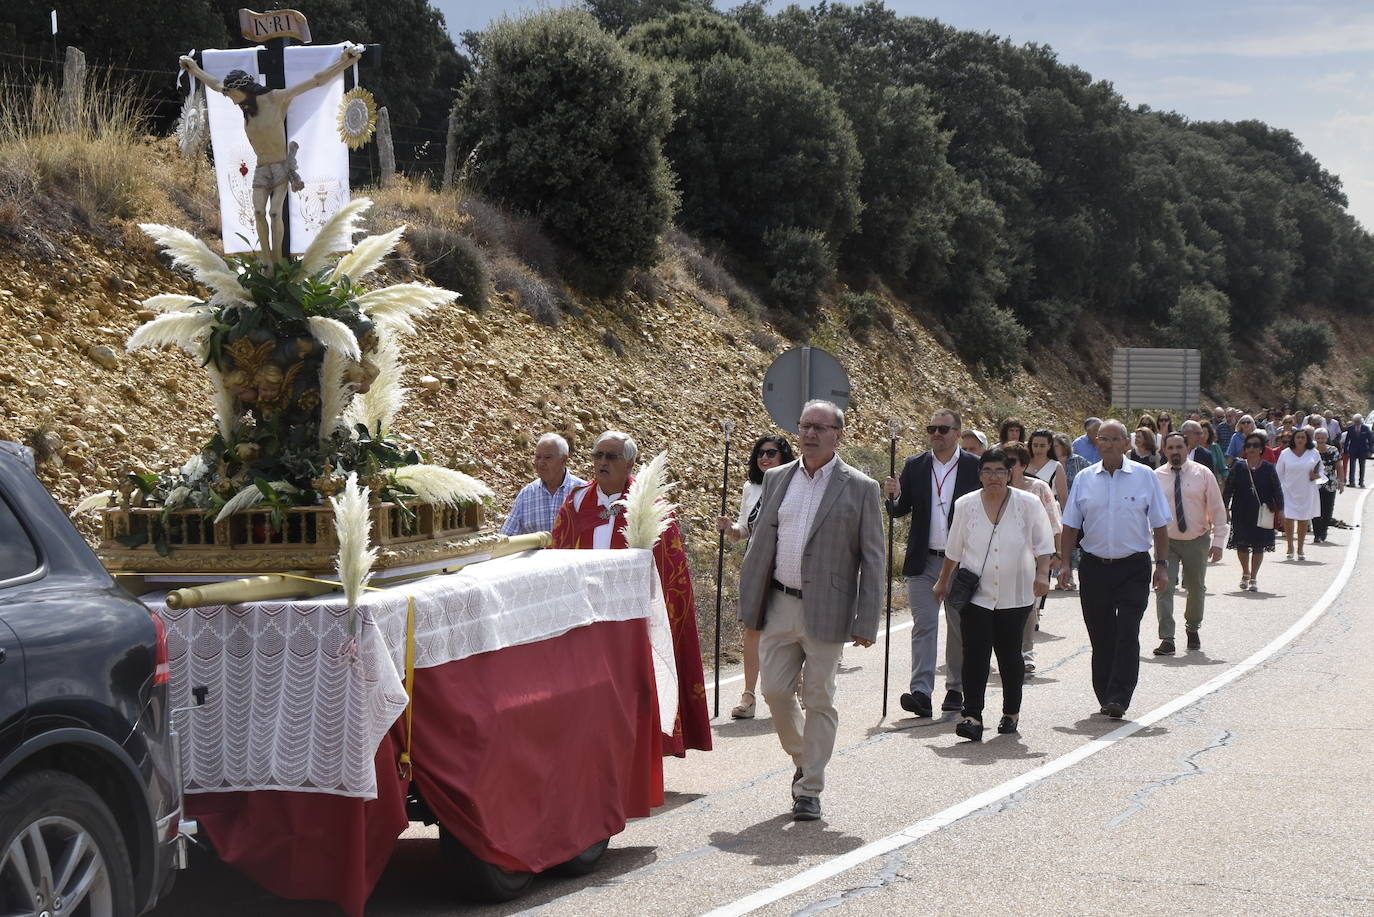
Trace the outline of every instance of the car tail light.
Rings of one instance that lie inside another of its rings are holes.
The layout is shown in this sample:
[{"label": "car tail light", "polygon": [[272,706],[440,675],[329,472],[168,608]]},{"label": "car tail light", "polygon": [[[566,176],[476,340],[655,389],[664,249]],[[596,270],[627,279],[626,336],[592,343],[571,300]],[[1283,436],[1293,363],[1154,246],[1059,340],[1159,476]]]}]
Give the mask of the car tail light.
[{"label": "car tail light", "polygon": [[165,624],[157,614],[153,613],[152,618],[155,626],[156,636],[156,660],[153,684],[158,685],[168,684],[170,677],[170,671],[166,628]]}]

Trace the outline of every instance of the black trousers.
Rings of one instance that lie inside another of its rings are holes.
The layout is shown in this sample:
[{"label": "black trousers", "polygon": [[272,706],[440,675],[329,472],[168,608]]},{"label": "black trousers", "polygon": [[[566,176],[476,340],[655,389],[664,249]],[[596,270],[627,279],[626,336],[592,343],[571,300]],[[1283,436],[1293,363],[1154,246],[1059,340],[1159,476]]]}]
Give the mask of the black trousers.
[{"label": "black trousers", "polygon": [[991,657],[995,651],[1003,688],[1003,715],[1016,716],[1020,713],[1024,680],[1024,665],[1021,652],[1022,635],[1031,607],[992,610],[970,603],[961,612],[961,632],[964,640],[962,670],[964,698],[962,715],[982,719]]},{"label": "black trousers", "polygon": [[1329,491],[1323,487],[1318,489],[1320,505],[1320,514],[1311,520],[1311,524],[1314,538],[1325,541],[1332,515],[1336,495],[1334,491]]},{"label": "black trousers", "polygon": [[1079,569],[1080,603],[1092,650],[1092,678],[1094,691],[1100,705],[1115,703],[1128,708],[1138,680],[1140,656],[1139,632],[1143,614],[1148,606],[1152,570],[1149,555],[1144,553],[1108,564],[1085,552]]}]

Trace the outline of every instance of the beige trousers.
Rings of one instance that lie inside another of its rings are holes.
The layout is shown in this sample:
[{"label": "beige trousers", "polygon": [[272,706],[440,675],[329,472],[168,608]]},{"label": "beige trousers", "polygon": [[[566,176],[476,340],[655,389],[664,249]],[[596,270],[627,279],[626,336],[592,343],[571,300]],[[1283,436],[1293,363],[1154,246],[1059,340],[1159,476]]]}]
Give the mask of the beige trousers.
[{"label": "beige trousers", "polygon": [[[764,627],[759,641],[760,687],[782,747],[803,774],[793,787],[794,794],[819,797],[824,787],[824,770],[832,754],[838,725],[838,715],[834,703],[837,667],[844,644],[818,641],[805,632],[802,600],[770,589]],[[799,708],[795,691],[799,674],[802,682],[802,699],[807,707],[804,712]]]}]

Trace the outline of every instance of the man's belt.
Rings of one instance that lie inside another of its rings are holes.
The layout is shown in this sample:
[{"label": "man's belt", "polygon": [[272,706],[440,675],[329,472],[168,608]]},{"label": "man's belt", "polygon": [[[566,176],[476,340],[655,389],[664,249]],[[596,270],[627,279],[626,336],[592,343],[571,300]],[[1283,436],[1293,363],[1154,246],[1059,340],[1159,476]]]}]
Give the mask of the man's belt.
[{"label": "man's belt", "polygon": [[947,553],[943,550],[939,549],[928,549],[928,554],[934,556],[944,557]]},{"label": "man's belt", "polygon": [[1111,565],[1131,562],[1137,560],[1143,560],[1148,562],[1150,556],[1148,552],[1138,552],[1119,558],[1105,558],[1083,551],[1082,557],[1101,564]]},{"label": "man's belt", "polygon": [[775,579],[771,579],[771,588],[798,599],[801,599],[803,594],[801,589],[792,588],[785,585]]}]

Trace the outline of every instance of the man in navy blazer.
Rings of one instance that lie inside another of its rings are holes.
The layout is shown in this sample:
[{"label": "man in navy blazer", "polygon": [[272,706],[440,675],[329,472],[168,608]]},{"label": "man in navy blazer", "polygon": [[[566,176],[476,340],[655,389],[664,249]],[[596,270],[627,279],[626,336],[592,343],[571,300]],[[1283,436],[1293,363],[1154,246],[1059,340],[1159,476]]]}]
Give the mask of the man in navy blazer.
[{"label": "man in navy blazer", "polygon": [[[1348,460],[1348,477],[1347,486],[1352,488],[1365,486],[1364,480],[1366,462],[1374,448],[1374,436],[1362,416],[1357,414],[1353,418],[1353,422],[1347,429],[1344,440],[1343,451]],[[1358,468],[1358,485],[1357,482],[1357,466]]]},{"label": "man in navy blazer", "polygon": [[[913,514],[903,568],[913,617],[910,688],[900,699],[901,707],[919,717],[933,717],[932,698],[936,665],[940,606],[931,591],[943,565],[945,545],[956,499],[980,487],[977,457],[958,449],[962,423],[956,411],[941,408],[933,414],[929,425],[930,451],[907,458],[899,479],[889,477],[884,484],[888,511],[895,518]],[[962,708],[962,638],[958,611],[946,606],[946,692],[941,710],[954,712]]]}]

